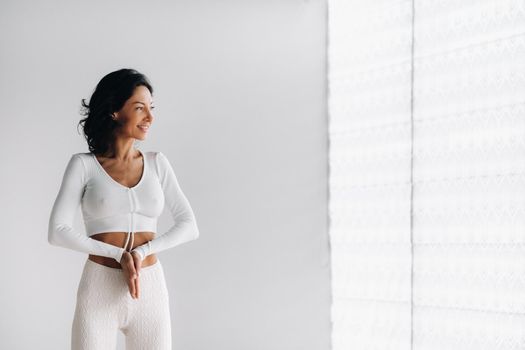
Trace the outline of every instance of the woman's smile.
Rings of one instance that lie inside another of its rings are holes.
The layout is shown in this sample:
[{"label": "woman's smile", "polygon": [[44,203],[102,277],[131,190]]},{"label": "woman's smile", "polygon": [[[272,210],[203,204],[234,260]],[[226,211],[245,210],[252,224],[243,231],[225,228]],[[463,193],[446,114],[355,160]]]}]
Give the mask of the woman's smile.
[{"label": "woman's smile", "polygon": [[139,127],[138,128],[142,130],[144,133],[148,133],[147,132],[149,128],[150,124],[141,124],[137,126]]}]

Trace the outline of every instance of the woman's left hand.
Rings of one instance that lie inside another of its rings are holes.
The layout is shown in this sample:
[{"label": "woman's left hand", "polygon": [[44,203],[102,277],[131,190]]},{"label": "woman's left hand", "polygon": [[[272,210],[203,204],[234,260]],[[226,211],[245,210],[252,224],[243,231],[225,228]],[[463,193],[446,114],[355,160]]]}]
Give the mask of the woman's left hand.
[{"label": "woman's left hand", "polygon": [[141,266],[142,263],[140,255],[137,253],[132,251],[131,254],[131,255],[133,258],[134,265],[135,267],[135,271],[137,276],[134,280],[135,286],[136,296],[137,300],[139,296],[139,282]]},{"label": "woman's left hand", "polygon": [[139,291],[138,288],[138,275],[136,271],[135,264],[135,254],[131,254],[129,251],[125,251],[122,256],[120,263],[122,268],[122,271],[126,280],[127,285],[132,298],[138,298]]}]

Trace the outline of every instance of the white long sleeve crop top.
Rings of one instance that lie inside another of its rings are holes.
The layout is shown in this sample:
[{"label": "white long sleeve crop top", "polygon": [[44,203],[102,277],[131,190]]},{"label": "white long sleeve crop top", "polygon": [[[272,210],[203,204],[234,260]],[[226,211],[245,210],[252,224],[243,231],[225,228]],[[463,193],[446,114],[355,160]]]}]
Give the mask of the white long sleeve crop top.
[{"label": "white long sleeve crop top", "polygon": [[[93,153],[76,153],[72,155],[65,169],[60,187],[50,214],[48,230],[48,240],[50,244],[63,247],[90,254],[110,257],[120,262],[130,237],[133,245],[133,233],[141,231],[157,232],[157,220],[166,205],[175,223],[167,231],[142,245],[138,246],[132,250],[138,252],[142,260],[147,256],[198,238],[199,232],[193,211],[186,197],[182,192],[171,164],[162,152],[142,152],[144,165],[142,175],[138,183],[132,187],[126,187],[115,180],[106,172]],[[125,246],[118,247],[89,237],[100,232],[129,232]],[[80,204],[86,230],[86,235],[74,230],[72,225]]]}]

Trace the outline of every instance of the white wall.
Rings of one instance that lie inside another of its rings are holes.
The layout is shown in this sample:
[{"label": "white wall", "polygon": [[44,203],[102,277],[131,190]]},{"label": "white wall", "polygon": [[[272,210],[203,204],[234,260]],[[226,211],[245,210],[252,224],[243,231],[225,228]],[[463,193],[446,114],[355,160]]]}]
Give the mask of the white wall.
[{"label": "white wall", "polygon": [[333,350],[361,349],[416,350],[525,350],[525,161],[525,2],[521,0],[444,1],[412,0],[397,1],[329,0],[329,75],[330,199],[329,203],[333,293]]},{"label": "white wall", "polygon": [[[88,150],[77,126],[81,98],[88,98],[100,77],[113,70],[129,66],[147,74],[155,87],[156,119],[147,140],[140,144],[142,150],[162,150],[174,164],[182,186],[195,212],[201,232],[200,240],[160,253],[170,291],[174,349],[266,349],[328,349],[330,340],[329,306],[330,302],[327,227],[327,158],[325,68],[326,4],[322,1],[179,1],[171,2],[105,1],[77,3],[53,0],[44,2],[3,1],[0,6],[0,92],[3,132],[0,143],[3,152],[0,176],[2,237],[0,304],[0,349],[69,349],[70,330],[80,272],[87,255],[47,244],[47,221],[69,154]],[[170,223],[165,211],[159,226],[160,231]],[[76,227],[83,230],[79,215]]]}]

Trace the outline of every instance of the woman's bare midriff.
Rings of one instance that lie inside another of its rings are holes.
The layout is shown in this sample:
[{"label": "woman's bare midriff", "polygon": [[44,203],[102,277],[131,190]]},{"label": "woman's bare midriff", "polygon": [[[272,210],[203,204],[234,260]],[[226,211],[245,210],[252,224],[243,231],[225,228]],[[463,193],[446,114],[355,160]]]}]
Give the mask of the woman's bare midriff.
[{"label": "woman's bare midriff", "polygon": [[[128,246],[124,247],[128,234],[125,232],[108,232],[106,233],[98,233],[91,236],[91,238],[113,245],[124,248],[128,251],[130,251],[134,248],[154,239],[155,235],[155,232],[134,232],[133,247],[131,245],[132,237],[129,238]],[[108,267],[117,268],[122,268],[119,262],[112,258],[90,254],[89,255],[88,259]],[[140,267],[148,266],[154,264],[157,260],[156,254],[151,254],[144,258]]]}]

